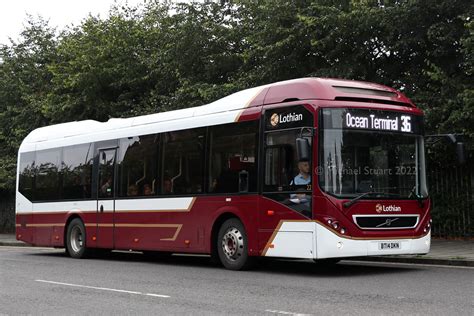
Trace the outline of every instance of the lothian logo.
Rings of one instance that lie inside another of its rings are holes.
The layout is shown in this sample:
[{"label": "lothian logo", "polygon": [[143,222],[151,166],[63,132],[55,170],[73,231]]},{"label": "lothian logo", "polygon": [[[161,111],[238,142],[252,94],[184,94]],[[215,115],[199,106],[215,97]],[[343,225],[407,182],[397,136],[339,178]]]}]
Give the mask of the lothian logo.
[{"label": "lothian logo", "polygon": [[270,120],[270,124],[274,127],[275,127],[280,123],[288,123],[302,121],[303,119],[303,114],[291,113],[283,114],[285,115],[275,113],[271,115]]},{"label": "lothian logo", "polygon": [[279,117],[277,113],[275,113],[271,116],[270,121],[271,124],[274,128],[277,124],[278,126],[279,121]]},{"label": "lothian logo", "polygon": [[388,212],[401,212],[401,207],[393,205],[385,206],[381,204],[377,204],[375,209],[377,213]]}]

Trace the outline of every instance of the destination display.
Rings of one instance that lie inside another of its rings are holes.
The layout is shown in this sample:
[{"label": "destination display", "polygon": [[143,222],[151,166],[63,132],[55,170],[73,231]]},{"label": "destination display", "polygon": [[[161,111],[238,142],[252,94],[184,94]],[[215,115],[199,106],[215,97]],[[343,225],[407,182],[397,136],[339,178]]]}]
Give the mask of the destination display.
[{"label": "destination display", "polygon": [[341,128],[344,129],[352,129],[369,130],[421,134],[423,129],[422,117],[401,112],[358,109],[322,109],[323,124],[324,128],[335,129]]}]

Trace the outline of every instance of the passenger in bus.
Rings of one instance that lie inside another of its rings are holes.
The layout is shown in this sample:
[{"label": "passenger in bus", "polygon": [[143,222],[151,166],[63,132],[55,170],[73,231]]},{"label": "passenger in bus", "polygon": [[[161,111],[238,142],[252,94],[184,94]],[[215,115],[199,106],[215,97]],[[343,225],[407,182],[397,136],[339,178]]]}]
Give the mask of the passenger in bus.
[{"label": "passenger in bus", "polygon": [[165,178],[163,182],[163,193],[166,194],[171,194],[173,191],[171,179]]},{"label": "passenger in bus", "polygon": [[102,184],[101,189],[101,196],[111,196],[112,194],[112,178],[110,177]]},{"label": "passenger in bus", "polygon": [[148,184],[144,184],[143,187],[143,193],[145,196],[152,195],[153,193],[150,185]]},{"label": "passenger in bus", "polygon": [[137,196],[138,194],[138,189],[137,185],[133,184],[128,187],[127,195],[130,196]]}]

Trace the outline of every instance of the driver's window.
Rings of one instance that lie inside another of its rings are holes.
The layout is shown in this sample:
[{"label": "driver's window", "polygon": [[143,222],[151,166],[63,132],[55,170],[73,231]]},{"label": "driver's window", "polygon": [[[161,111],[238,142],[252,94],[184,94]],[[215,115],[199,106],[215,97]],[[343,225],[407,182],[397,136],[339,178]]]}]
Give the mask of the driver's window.
[{"label": "driver's window", "polygon": [[299,136],[307,138],[311,147],[311,128],[309,135],[305,135],[304,130],[299,128],[295,129],[281,131],[267,132],[265,139],[266,144],[265,148],[264,181],[264,195],[280,203],[284,204],[307,217],[311,218],[311,161],[307,160],[299,160],[297,155],[296,140]]}]

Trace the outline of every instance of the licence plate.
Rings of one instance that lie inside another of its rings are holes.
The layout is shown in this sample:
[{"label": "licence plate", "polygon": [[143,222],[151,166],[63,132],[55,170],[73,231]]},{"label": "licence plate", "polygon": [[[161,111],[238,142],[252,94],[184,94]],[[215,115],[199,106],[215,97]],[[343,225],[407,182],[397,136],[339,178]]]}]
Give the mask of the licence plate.
[{"label": "licence plate", "polygon": [[379,244],[379,248],[380,250],[393,249],[400,249],[400,242],[382,242],[380,243]]}]

